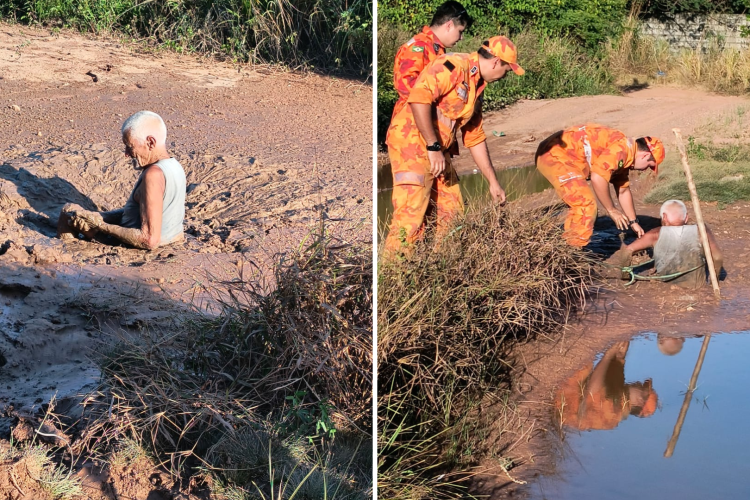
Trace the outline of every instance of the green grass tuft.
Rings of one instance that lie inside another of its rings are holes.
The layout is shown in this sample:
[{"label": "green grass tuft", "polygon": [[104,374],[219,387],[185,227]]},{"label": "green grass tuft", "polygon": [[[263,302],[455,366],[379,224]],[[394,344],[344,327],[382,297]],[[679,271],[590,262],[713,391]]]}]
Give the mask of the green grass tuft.
[{"label": "green grass tuft", "polygon": [[[687,147],[688,158],[699,198],[703,202],[716,202],[721,207],[740,201],[750,201],[750,146],[742,142],[717,144],[699,141],[689,136]],[[670,199],[677,199],[687,201],[691,199],[684,171],[678,154],[675,150],[660,168],[658,182],[644,198],[647,203],[661,203]]]}]

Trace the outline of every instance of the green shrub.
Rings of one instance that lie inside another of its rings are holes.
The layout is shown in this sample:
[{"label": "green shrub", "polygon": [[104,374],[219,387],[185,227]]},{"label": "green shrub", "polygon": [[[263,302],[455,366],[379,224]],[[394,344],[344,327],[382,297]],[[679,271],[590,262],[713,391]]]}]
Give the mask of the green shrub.
[{"label": "green shrub", "polygon": [[[586,0],[463,0],[462,3],[475,21],[471,32],[484,35],[488,33],[513,35],[530,27],[548,36],[567,36],[578,40],[589,49],[596,49],[601,42],[617,33],[627,10],[627,0],[600,0],[593,2]],[[380,22],[386,21],[412,33],[430,22],[433,12],[445,0],[385,0],[378,4]]]}]

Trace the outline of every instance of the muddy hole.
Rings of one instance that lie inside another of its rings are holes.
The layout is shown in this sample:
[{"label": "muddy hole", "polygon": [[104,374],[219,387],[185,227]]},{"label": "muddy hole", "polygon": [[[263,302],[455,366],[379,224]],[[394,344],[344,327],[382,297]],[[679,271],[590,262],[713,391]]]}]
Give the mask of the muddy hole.
[{"label": "muddy hole", "polygon": [[750,498],[750,484],[747,480],[747,465],[750,461],[750,422],[747,417],[750,389],[743,381],[749,378],[750,331],[727,334],[688,338],[649,334],[616,344],[578,371],[562,385],[556,394],[551,427],[557,430],[557,437],[551,440],[557,456],[555,470],[547,472],[527,487],[528,498],[540,500],[597,499],[663,499]]},{"label": "muddy hole", "polygon": [[[551,186],[544,176],[533,166],[496,171],[496,176],[501,186],[505,189],[508,202],[526,195],[543,191]],[[378,191],[377,207],[378,211],[378,230],[379,238],[386,233],[393,209],[391,198],[393,185],[390,164],[387,164],[378,169],[377,181]],[[489,185],[480,172],[476,172],[460,175],[460,185],[463,198],[465,203],[489,200]]]}]

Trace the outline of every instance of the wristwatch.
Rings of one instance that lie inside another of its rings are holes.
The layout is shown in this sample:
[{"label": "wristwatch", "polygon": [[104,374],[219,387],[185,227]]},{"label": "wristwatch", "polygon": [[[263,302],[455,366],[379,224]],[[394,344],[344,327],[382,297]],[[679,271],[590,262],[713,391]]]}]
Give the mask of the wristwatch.
[{"label": "wristwatch", "polygon": [[437,152],[442,151],[442,147],[440,143],[436,141],[432,144],[426,147],[427,151]]},{"label": "wristwatch", "polygon": [[632,226],[634,224],[639,224],[639,221],[637,217],[633,220],[629,221],[629,226]]}]

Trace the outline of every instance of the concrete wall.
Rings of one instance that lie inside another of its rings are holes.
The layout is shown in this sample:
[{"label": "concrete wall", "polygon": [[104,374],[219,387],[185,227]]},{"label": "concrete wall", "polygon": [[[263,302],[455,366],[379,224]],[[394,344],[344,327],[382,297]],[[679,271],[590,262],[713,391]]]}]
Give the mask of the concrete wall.
[{"label": "concrete wall", "polygon": [[741,27],[750,27],[750,23],[745,15],[721,14],[707,16],[699,16],[692,18],[684,16],[679,16],[673,21],[661,22],[654,19],[646,20],[641,23],[641,34],[650,36],[667,41],[674,49],[684,48],[694,49],[698,47],[706,48],[714,41],[718,41],[721,47],[742,49],[750,47],[750,38],[741,38]]}]

